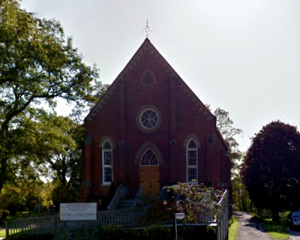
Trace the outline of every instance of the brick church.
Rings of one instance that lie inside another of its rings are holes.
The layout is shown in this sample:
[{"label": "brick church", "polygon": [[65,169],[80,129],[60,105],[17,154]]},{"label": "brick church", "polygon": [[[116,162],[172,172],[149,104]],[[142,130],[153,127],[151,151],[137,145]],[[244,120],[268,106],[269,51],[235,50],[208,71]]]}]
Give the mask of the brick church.
[{"label": "brick church", "polygon": [[83,174],[84,181],[82,195],[84,201],[99,199],[108,195],[112,183],[116,188],[120,185],[129,187],[131,197],[139,190],[148,191],[158,195],[162,187],[180,182],[201,183],[218,188],[224,188],[230,186],[230,161],[227,156],[228,148],[216,126],[216,117],[212,114],[163,57],[147,37],[138,50],[85,119],[84,125],[87,133],[84,151]]}]

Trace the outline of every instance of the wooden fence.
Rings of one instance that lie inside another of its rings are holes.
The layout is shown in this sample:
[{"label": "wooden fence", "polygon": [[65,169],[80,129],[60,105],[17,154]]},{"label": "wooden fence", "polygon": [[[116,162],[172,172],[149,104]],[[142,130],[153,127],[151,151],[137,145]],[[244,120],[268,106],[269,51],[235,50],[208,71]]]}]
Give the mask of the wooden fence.
[{"label": "wooden fence", "polygon": [[[140,221],[147,212],[147,208],[133,208],[129,209],[108,211],[102,211],[98,212],[97,220],[81,221],[61,221],[58,215],[42,217],[37,217],[15,220],[10,220],[6,222],[6,236],[22,231],[27,231],[37,233],[50,233],[54,234],[63,227],[67,228],[70,231],[74,231],[83,226],[93,228],[100,225],[103,226],[110,224],[118,224],[127,227],[140,227]],[[214,212],[209,211],[209,213],[200,215],[198,224],[190,224],[194,226],[207,225],[217,228],[217,240],[225,240],[228,233],[228,191],[225,191],[219,203],[220,207],[220,211]],[[169,225],[172,223],[172,219],[162,219],[165,224]],[[189,226],[189,223],[185,224]]]},{"label": "wooden fence", "polygon": [[102,211],[98,212],[97,220],[75,221],[61,221],[58,215],[49,216],[43,217],[34,217],[22,219],[14,220],[10,220],[6,222],[6,236],[17,233],[21,231],[25,231],[37,233],[53,233],[53,234],[63,227],[67,228],[70,231],[76,230],[82,226],[89,228],[90,227],[100,226],[98,225],[104,226],[110,224],[115,224],[122,225],[126,227],[135,227],[139,225],[139,221],[145,214],[147,210],[146,208],[133,208],[131,209],[118,210],[108,211]]},{"label": "wooden fence", "polygon": [[228,230],[229,212],[229,194],[227,190],[226,190],[223,195],[221,199],[218,204],[219,204],[221,208],[220,210],[221,210],[217,217],[216,221],[217,225],[217,240],[225,240],[228,235]]}]

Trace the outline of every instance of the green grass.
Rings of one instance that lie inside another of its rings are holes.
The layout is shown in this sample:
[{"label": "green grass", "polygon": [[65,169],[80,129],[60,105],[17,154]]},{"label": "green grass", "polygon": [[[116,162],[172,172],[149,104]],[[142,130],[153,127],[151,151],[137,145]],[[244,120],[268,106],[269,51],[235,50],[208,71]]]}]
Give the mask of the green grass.
[{"label": "green grass", "polygon": [[231,221],[230,219],[230,224],[228,232],[228,240],[236,240],[238,235],[239,223],[237,217],[234,215],[233,214]]},{"label": "green grass", "polygon": [[288,240],[290,237],[288,230],[288,229],[285,218],[280,218],[280,221],[278,222],[273,222],[272,219],[264,218],[258,217],[260,216],[255,216],[256,219],[261,223],[263,228],[267,231],[271,238],[275,240]]},{"label": "green grass", "polygon": [[6,235],[6,230],[1,230],[0,233],[0,237],[4,237],[5,239]]}]

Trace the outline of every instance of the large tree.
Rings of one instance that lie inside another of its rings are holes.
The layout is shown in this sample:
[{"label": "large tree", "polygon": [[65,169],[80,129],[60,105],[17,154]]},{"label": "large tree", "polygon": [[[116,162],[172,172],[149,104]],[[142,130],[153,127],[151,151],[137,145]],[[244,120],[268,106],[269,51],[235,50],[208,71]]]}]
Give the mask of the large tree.
[{"label": "large tree", "polygon": [[[231,161],[232,165],[232,173],[234,174],[239,171],[238,170],[238,164],[237,162],[242,159],[242,153],[239,149],[239,145],[235,138],[243,132],[241,129],[234,127],[234,121],[230,118],[229,113],[229,112],[222,109],[218,107],[213,112],[213,113],[216,117],[216,123],[217,127],[228,146],[229,150],[228,151],[228,156]],[[207,104],[206,107],[211,111],[210,105]]]},{"label": "large tree", "polygon": [[262,128],[252,139],[252,143],[247,152],[242,170],[243,180],[248,190],[250,198],[257,208],[271,210],[275,221],[278,217],[278,213],[283,210],[288,210],[296,207],[300,207],[300,195],[298,194],[300,191],[300,134],[296,127],[279,121],[273,121]]},{"label": "large tree", "polygon": [[91,68],[83,63],[82,57],[72,45],[72,39],[65,37],[63,29],[59,22],[55,20],[38,19],[21,9],[18,0],[1,0],[0,5],[0,114],[0,193],[4,183],[8,180],[10,174],[8,165],[11,158],[15,156],[14,149],[21,150],[20,146],[15,145],[20,142],[16,134],[19,126],[24,118],[30,118],[46,112],[43,110],[47,105],[49,110],[55,111],[56,106],[59,99],[64,99],[69,103],[73,102],[77,112],[96,100],[93,93],[100,85],[98,81],[98,70],[95,66]]},{"label": "large tree", "polygon": [[230,117],[228,112],[220,108],[216,108],[214,112],[214,114],[217,118],[217,127],[221,133],[229,147],[229,151],[228,155],[234,165],[236,161],[241,159],[242,155],[238,147],[239,145],[235,138],[238,135],[242,134],[242,130],[233,126],[234,122]]}]

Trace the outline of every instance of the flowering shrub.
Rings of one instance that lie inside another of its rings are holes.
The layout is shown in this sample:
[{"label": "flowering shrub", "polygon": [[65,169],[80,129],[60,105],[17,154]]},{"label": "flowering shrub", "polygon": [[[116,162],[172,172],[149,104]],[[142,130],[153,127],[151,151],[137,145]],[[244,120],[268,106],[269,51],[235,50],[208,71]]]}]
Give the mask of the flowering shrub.
[{"label": "flowering shrub", "polygon": [[164,203],[168,210],[174,213],[177,212],[181,212],[185,213],[184,222],[199,222],[199,216],[210,215],[216,215],[220,211],[220,207],[218,203],[222,197],[223,191],[215,189],[211,187],[207,188],[204,184],[197,184],[179,183],[176,185],[170,186],[166,188],[166,196],[164,196]]}]

